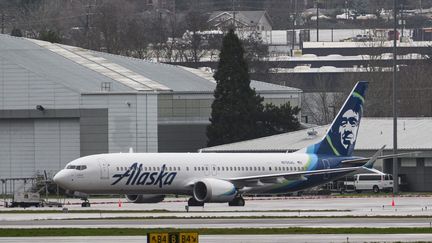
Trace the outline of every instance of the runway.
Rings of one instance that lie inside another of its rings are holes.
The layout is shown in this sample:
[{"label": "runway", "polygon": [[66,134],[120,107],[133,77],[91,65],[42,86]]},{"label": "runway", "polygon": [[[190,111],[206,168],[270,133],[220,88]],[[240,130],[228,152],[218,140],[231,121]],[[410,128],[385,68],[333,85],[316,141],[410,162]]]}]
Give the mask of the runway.
[{"label": "runway", "polygon": [[[92,199],[92,208],[81,208],[79,200],[66,200],[67,213],[62,212],[62,208],[40,208],[20,209],[0,208],[0,229],[11,228],[145,228],[153,229],[160,228],[188,228],[192,229],[205,228],[221,229],[226,228],[285,228],[296,227],[319,228],[379,228],[400,227],[415,228],[419,227],[426,228],[432,227],[432,197],[428,196],[394,197],[395,207],[391,206],[392,198],[387,196],[378,197],[332,197],[258,198],[252,199],[248,197],[246,207],[230,207],[225,204],[207,204],[203,207],[192,207],[188,213],[185,209],[186,199],[170,198],[160,204],[136,204],[128,203],[123,199]],[[200,235],[200,242],[219,242],[224,241],[235,242],[348,242],[362,242],[431,242],[432,234],[327,234],[323,235],[315,234],[288,234],[286,235]],[[87,242],[145,242],[146,238],[142,236],[118,236],[108,237],[64,237],[0,238],[0,242]]]},{"label": "runway", "polygon": [[[230,243],[240,243],[249,242],[272,243],[299,242],[317,243],[328,242],[338,243],[373,242],[431,242],[431,236],[427,234],[394,234],[390,235],[374,234],[369,234],[365,235],[359,234],[350,234],[346,235],[342,234],[327,234],[324,236],[320,234],[298,234],[294,235],[199,235],[199,241],[203,243],[217,243],[229,240]],[[146,242],[146,236],[115,236],[111,237],[99,236],[93,236],[91,237],[24,237],[14,238],[10,237],[4,238],[0,238],[0,242],[17,243],[25,242],[40,243],[55,243],[59,242],[66,243],[79,243],[83,242],[102,243],[115,243],[119,242],[130,243],[139,243]]]},{"label": "runway", "polygon": [[0,228],[283,228],[296,227],[329,228],[350,228],[369,227],[374,228],[407,227],[411,228],[422,227],[432,227],[432,218],[203,218],[156,218],[152,219],[100,219],[96,220],[92,219],[76,220],[40,220],[4,221],[0,221]]}]

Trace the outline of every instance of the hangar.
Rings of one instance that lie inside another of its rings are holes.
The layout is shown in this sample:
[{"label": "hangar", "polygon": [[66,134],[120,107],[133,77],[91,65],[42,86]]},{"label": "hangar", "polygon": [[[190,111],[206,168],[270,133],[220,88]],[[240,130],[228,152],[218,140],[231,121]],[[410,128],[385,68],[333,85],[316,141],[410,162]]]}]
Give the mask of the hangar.
[{"label": "hangar", "polygon": [[[32,176],[44,170],[53,173],[64,167],[67,162],[82,156],[99,153],[116,152],[127,152],[131,147],[136,152],[193,152],[206,145],[205,128],[209,122],[213,92],[216,85],[211,73],[195,69],[178,66],[156,63],[37,40],[0,35],[0,178]],[[280,104],[289,101],[294,106],[301,106],[301,90],[252,80],[251,86],[269,102]]]},{"label": "hangar", "polygon": [[[425,132],[432,131],[432,118],[418,117],[420,118],[398,118],[398,153],[413,153],[399,158],[399,174],[401,181],[401,190],[412,191],[430,191],[432,187],[432,141]],[[202,152],[293,152],[303,148],[310,144],[318,142],[326,132],[329,126],[319,126],[293,132],[230,144],[211,147],[201,149]],[[363,117],[358,133],[354,156],[370,157],[385,144],[386,146],[383,154],[393,154],[393,118],[377,118]],[[387,159],[383,161],[377,161],[374,167],[386,173],[392,174],[392,159]]]}]

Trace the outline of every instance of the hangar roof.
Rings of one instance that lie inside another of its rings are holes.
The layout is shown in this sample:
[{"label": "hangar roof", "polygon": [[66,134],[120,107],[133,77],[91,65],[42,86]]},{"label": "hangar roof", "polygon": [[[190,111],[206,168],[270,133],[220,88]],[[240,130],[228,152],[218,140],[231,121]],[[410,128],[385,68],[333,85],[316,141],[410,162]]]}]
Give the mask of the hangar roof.
[{"label": "hangar roof", "polygon": [[[262,151],[271,152],[294,151],[301,149],[309,145],[317,142],[324,136],[328,126],[326,125],[297,131],[240,142],[201,149],[204,152],[255,152]],[[366,117],[363,118],[358,132],[358,136],[355,149],[358,150],[377,150],[386,144],[386,150],[393,150],[393,118],[372,118]],[[422,118],[398,118],[398,149],[403,150],[428,150],[432,149],[432,141],[428,134],[432,129],[432,118]],[[316,136],[310,136],[307,132],[313,130],[317,132]]]},{"label": "hangar roof", "polygon": [[[73,90],[83,93],[106,93],[106,91],[101,92],[103,83],[111,83],[110,92],[136,92],[143,91],[154,92],[213,92],[216,83],[211,74],[195,69],[172,65],[151,62],[139,59],[93,51],[71,46],[52,43],[38,40],[14,37],[7,35],[0,35],[0,57],[44,78],[60,83]],[[251,86],[261,93],[272,92],[288,93],[292,92],[297,93],[302,91],[298,89],[256,81],[252,81]]]}]

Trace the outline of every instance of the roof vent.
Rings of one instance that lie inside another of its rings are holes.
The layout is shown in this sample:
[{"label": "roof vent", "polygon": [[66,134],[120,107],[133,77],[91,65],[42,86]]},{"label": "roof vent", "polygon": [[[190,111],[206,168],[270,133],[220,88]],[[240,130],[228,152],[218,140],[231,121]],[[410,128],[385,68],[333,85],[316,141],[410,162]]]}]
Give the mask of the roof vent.
[{"label": "roof vent", "polygon": [[106,92],[110,92],[111,90],[111,82],[102,82],[101,85],[101,91]]},{"label": "roof vent", "polygon": [[313,130],[308,130],[307,133],[308,137],[313,137],[317,136],[318,132],[316,130],[312,129]]}]

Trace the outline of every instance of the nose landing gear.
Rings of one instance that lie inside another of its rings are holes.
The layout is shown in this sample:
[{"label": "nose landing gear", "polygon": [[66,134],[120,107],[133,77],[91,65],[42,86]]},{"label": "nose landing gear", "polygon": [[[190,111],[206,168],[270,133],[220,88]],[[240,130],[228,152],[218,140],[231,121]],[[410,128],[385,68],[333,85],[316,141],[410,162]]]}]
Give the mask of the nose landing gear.
[{"label": "nose landing gear", "polygon": [[87,198],[85,199],[81,199],[84,201],[81,203],[81,207],[90,207],[91,205],[88,199]]},{"label": "nose landing gear", "polygon": [[239,196],[238,196],[228,203],[229,206],[245,206],[245,201],[243,197]]}]

